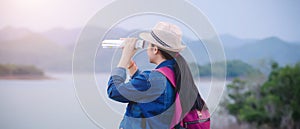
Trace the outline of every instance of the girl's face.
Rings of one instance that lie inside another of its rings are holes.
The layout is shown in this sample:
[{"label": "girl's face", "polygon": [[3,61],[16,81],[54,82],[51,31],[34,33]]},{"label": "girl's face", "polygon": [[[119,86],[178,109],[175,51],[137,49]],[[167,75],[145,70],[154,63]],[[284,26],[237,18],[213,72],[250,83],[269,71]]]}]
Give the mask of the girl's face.
[{"label": "girl's face", "polygon": [[151,42],[150,44],[149,42],[147,49],[147,53],[149,60],[150,63],[155,63],[156,53],[157,53],[156,50],[157,52],[157,47],[156,46],[152,46]]}]

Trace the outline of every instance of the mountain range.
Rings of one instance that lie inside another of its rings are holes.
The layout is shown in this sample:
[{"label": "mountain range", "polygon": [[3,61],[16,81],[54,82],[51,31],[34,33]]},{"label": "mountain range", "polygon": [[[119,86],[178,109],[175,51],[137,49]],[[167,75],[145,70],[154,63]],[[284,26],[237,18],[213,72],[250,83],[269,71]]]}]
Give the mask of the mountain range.
[{"label": "mountain range", "polygon": [[[0,63],[5,64],[9,63],[14,64],[32,64],[47,71],[56,72],[71,72],[72,66],[72,56],[75,45],[81,32],[80,28],[71,29],[57,28],[44,32],[34,32],[28,29],[24,28],[5,27],[5,28],[0,29]],[[220,35],[220,39],[223,43],[225,54],[227,60],[241,60],[245,62],[259,67],[263,64],[269,61],[275,61],[282,65],[293,64],[300,61],[300,42],[297,43],[284,41],[276,37],[270,37],[263,39],[241,39],[227,34],[225,35]],[[187,42],[188,49],[184,52],[188,58],[190,58],[189,54],[194,55],[194,58],[198,63],[203,64],[209,63],[209,56],[206,51],[205,47],[202,42],[184,38]],[[116,52],[112,49],[106,49],[100,48],[96,58],[96,65],[101,66],[98,70],[108,72],[107,68],[110,68],[110,62],[114,62],[112,59],[115,53],[120,54],[120,51]],[[107,33],[106,39],[107,38],[115,39],[121,37],[127,37],[138,30],[128,31],[124,29],[116,28]],[[145,60],[145,53],[136,57]],[[104,29],[98,28],[96,30],[106,31]]]}]

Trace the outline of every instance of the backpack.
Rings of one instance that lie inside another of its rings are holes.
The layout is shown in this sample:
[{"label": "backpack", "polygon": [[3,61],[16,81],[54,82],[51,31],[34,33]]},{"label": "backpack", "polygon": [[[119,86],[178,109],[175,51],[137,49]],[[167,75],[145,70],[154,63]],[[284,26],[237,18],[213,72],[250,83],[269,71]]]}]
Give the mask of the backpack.
[{"label": "backpack", "polygon": [[[207,108],[203,108],[203,110],[201,111],[194,109],[188,112],[184,117],[179,123],[175,123],[179,120],[182,113],[182,109],[180,101],[179,95],[180,94],[176,93],[175,104],[175,113],[171,122],[170,128],[171,126],[172,128],[173,129],[209,129],[210,127],[210,114]],[[157,69],[156,70],[164,75],[171,83],[174,88],[176,88],[175,79],[175,75],[173,71],[170,68],[166,67],[162,67]]]}]

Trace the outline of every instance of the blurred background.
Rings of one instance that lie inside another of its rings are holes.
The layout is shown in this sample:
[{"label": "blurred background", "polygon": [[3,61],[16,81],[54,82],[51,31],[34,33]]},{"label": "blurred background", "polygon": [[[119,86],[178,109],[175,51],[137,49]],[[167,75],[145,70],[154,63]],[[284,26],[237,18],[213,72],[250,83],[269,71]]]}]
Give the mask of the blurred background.
[{"label": "blurred background", "polygon": [[[72,77],[72,54],[81,31],[90,18],[106,5],[112,2],[111,0],[0,0],[0,105],[0,129],[7,129],[95,129],[99,128],[85,114],[76,98]],[[259,128],[263,129],[284,128],[292,129],[300,128],[300,30],[299,1],[267,0],[253,0],[249,1],[229,0],[225,1],[209,0],[188,0],[201,10],[208,18],[218,34],[224,48],[227,65],[227,84],[219,106],[212,119],[212,129],[246,129]],[[194,76],[202,78],[201,83],[204,91],[200,91],[202,95],[207,96],[205,91],[210,89],[205,88],[212,76],[218,73],[211,73],[211,64],[202,42],[193,37],[191,32],[184,30],[184,42],[196,58],[197,62],[188,62],[200,70],[195,72]],[[161,16],[146,15],[125,20],[117,25],[107,34],[107,38],[117,38],[130,36],[141,30],[136,30],[145,23],[151,27],[159,20],[173,21]],[[111,64],[105,62],[112,59],[115,51],[111,49],[100,49],[95,59],[96,69],[99,84],[105,95],[106,85],[111,68]],[[114,127],[118,127],[125,104],[115,108],[119,109],[120,117],[115,120],[111,120]],[[103,27],[96,30],[107,31]],[[146,19],[151,19],[148,23]],[[138,64],[143,66],[146,64]]]}]

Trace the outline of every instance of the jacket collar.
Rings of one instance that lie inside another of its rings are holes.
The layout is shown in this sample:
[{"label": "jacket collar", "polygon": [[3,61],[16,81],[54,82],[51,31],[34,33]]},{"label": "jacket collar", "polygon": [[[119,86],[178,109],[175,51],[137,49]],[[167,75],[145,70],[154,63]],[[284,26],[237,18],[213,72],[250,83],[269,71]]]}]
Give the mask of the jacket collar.
[{"label": "jacket collar", "polygon": [[173,66],[175,63],[175,59],[170,59],[172,60],[166,60],[159,64],[155,69],[156,69],[166,66]]}]

